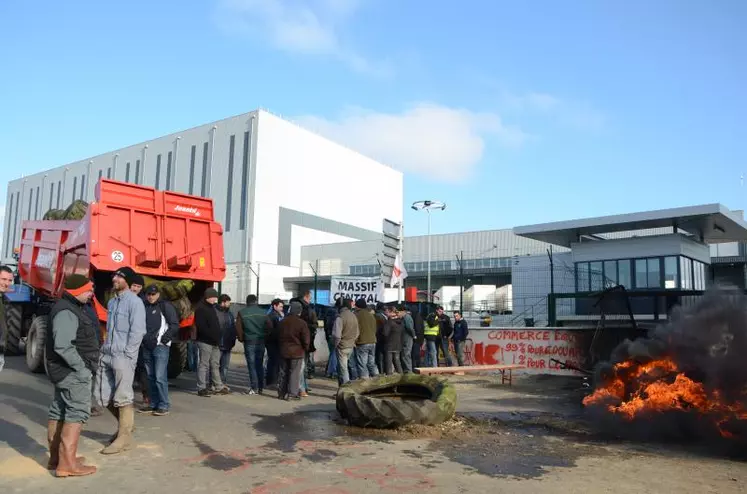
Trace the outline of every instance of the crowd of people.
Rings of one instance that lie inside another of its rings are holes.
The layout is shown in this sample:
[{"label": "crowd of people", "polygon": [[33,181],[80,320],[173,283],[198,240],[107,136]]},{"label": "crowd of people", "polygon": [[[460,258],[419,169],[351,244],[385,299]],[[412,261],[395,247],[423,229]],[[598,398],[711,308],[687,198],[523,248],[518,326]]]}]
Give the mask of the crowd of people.
[{"label": "crowd of people", "polygon": [[[139,383],[143,396],[143,405],[136,411],[157,416],[169,415],[168,369],[171,345],[177,337],[180,323],[175,307],[163,297],[157,284],[146,286],[143,277],[129,267],[122,267],[112,274],[112,293],[107,305],[106,332],[102,342],[99,327],[99,319],[91,303],[95,293],[93,281],[79,273],[65,276],[63,293],[50,312],[45,354],[47,373],[55,388],[48,414],[49,467],[59,477],[90,475],[97,471],[76,454],[82,428],[90,416],[109,411],[117,421],[117,430],[101,454],[117,454],[132,448],[135,411],[134,384]],[[289,301],[287,308],[281,299],[273,300],[268,310],[261,308],[255,295],[248,295],[245,306],[234,315],[231,297],[209,287],[195,307],[194,320],[188,342],[188,370],[196,371],[196,388],[198,396],[205,397],[232,393],[226,383],[231,354],[237,341],[242,343],[247,367],[248,395],[262,394],[267,389],[274,389],[281,400],[299,400],[309,395],[309,379],[315,376],[314,358],[316,334],[320,325],[308,291]],[[468,328],[460,313],[454,312],[455,323],[440,306],[425,318],[403,306],[377,304],[372,308],[364,301],[345,298],[326,314],[323,323],[329,351],[326,374],[343,385],[352,380],[373,378],[380,374],[409,373],[421,365],[437,367],[439,350],[443,353],[447,365],[452,366],[449,339],[453,344],[459,365],[464,365],[464,344],[468,335]],[[0,310],[7,302],[5,295],[13,280],[12,269],[0,265]],[[6,327],[4,310],[0,315],[0,338]],[[425,362],[420,362],[425,344]],[[3,362],[0,346],[0,371]]]}]

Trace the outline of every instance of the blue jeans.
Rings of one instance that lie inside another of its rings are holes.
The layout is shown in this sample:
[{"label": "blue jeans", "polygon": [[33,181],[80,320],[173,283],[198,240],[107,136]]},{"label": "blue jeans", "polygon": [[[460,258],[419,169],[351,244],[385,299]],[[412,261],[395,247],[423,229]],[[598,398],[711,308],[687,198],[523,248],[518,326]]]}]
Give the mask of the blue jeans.
[{"label": "blue jeans", "polygon": [[244,342],[245,357],[247,364],[251,389],[255,391],[263,390],[264,386],[264,369],[263,362],[264,358],[265,346],[263,342]]},{"label": "blue jeans", "polygon": [[426,343],[425,366],[428,367],[438,367],[437,360],[437,352],[436,341],[429,341],[429,339]]},{"label": "blue jeans", "polygon": [[231,350],[221,350],[220,365],[220,372],[221,380],[224,385],[227,385],[227,370],[230,364]]},{"label": "blue jeans", "polygon": [[353,352],[353,348],[345,348],[343,349],[338,347],[336,349],[338,364],[338,383],[341,385],[346,383],[350,381],[349,368],[349,360]]},{"label": "blue jeans", "polygon": [[441,337],[439,340],[439,345],[445,357],[447,365],[449,367],[453,366],[453,361],[450,354],[449,349],[449,339]]},{"label": "blue jeans", "polygon": [[376,355],[376,344],[364,344],[362,345],[358,345],[355,350],[356,361],[359,377],[365,379],[378,376],[378,370],[375,359]]},{"label": "blue jeans", "polygon": [[143,347],[143,360],[149,384],[149,392],[151,405],[154,410],[168,410],[170,406],[168,392],[168,364],[170,353],[170,347],[162,345],[158,345],[155,349],[151,350]]},{"label": "blue jeans", "polygon": [[336,377],[338,371],[337,366],[338,368],[337,354],[331,340],[328,343],[329,353],[328,366],[327,364],[326,375],[329,377]]},{"label": "blue jeans", "polygon": [[348,363],[348,373],[351,380],[357,380],[359,377],[358,367],[357,363],[356,350],[357,349],[353,348]]},{"label": "blue jeans", "polygon": [[199,362],[199,348],[194,340],[187,340],[187,370],[192,372],[196,372]]}]

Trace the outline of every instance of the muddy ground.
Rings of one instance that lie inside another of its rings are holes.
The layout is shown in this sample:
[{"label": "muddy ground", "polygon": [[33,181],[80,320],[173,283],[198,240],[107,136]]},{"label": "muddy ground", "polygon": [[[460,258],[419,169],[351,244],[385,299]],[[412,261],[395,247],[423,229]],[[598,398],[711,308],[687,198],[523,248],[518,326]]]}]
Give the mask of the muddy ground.
[{"label": "muddy ground", "polygon": [[116,426],[110,415],[90,419],[78,452],[100,468],[96,476],[74,479],[55,479],[46,470],[45,422],[52,387],[44,376],[28,374],[21,358],[8,358],[5,370],[0,375],[0,492],[40,492],[51,487],[61,494],[86,492],[111,494],[162,491],[166,488],[180,492],[273,493],[379,493],[383,492],[504,493],[596,493],[747,492],[747,462],[690,443],[631,442],[601,433],[586,418],[579,403],[584,392],[579,378],[521,377],[510,388],[492,377],[454,377],[460,401],[455,419],[436,427],[414,426],[395,431],[373,431],[350,427],[340,420],[334,406],[335,383],[325,379],[312,380],[312,396],[296,403],[282,402],[271,396],[245,396],[246,370],[236,354],[229,379],[235,394],[201,399],[193,393],[194,375],[187,373],[171,383],[172,414],[166,417],[136,416],[137,448],[120,456],[105,457],[97,453]]}]

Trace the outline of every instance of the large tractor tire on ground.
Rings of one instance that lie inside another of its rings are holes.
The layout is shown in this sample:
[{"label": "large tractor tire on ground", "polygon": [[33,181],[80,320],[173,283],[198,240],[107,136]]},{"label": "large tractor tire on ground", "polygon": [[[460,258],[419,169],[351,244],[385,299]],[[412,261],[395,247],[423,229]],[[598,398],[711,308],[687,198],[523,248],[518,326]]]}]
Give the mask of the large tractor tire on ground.
[{"label": "large tractor tire on ground", "polygon": [[26,360],[29,370],[34,373],[44,373],[46,369],[45,349],[46,345],[46,337],[49,326],[48,316],[36,316],[33,320],[30,327],[26,343]]},{"label": "large tractor tire on ground", "polygon": [[351,382],[341,387],[338,392],[336,402],[338,412],[352,426],[385,429],[398,427],[410,424],[433,425],[441,423],[453,417],[456,407],[456,391],[453,385],[441,378],[416,374],[395,375],[389,376],[382,376],[369,380]]},{"label": "large tractor tire on ground", "polygon": [[3,342],[6,356],[17,356],[22,354],[21,344],[22,346],[23,322],[23,307],[16,304],[8,304],[6,307],[6,318],[7,324]]},{"label": "large tractor tire on ground", "polygon": [[173,340],[172,342],[167,370],[168,379],[176,379],[187,366],[187,342],[185,341]]}]

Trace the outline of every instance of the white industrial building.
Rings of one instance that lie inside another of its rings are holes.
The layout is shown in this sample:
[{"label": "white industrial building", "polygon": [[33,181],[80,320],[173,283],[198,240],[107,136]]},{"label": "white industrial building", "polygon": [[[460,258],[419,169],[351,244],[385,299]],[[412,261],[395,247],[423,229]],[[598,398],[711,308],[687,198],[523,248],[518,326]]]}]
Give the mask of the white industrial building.
[{"label": "white industrial building", "polygon": [[[96,181],[103,177],[213,198],[216,218],[224,227],[227,273],[222,289],[240,302],[248,293],[256,293],[258,272],[261,300],[265,301],[278,295],[288,295],[283,279],[300,273],[302,246],[357,241],[381,241],[383,219],[401,223],[403,207],[403,178],[402,173],[263,110],[257,110],[165,136],[14,180],[8,183],[5,224],[0,252],[3,262],[11,262],[14,247],[18,247],[22,220],[40,219],[49,208],[66,208],[75,199],[93,201]],[[375,200],[367,201],[356,192],[355,207],[351,207],[350,176],[365,177],[369,190],[376,191]],[[23,163],[13,164],[22,170]]]}]

